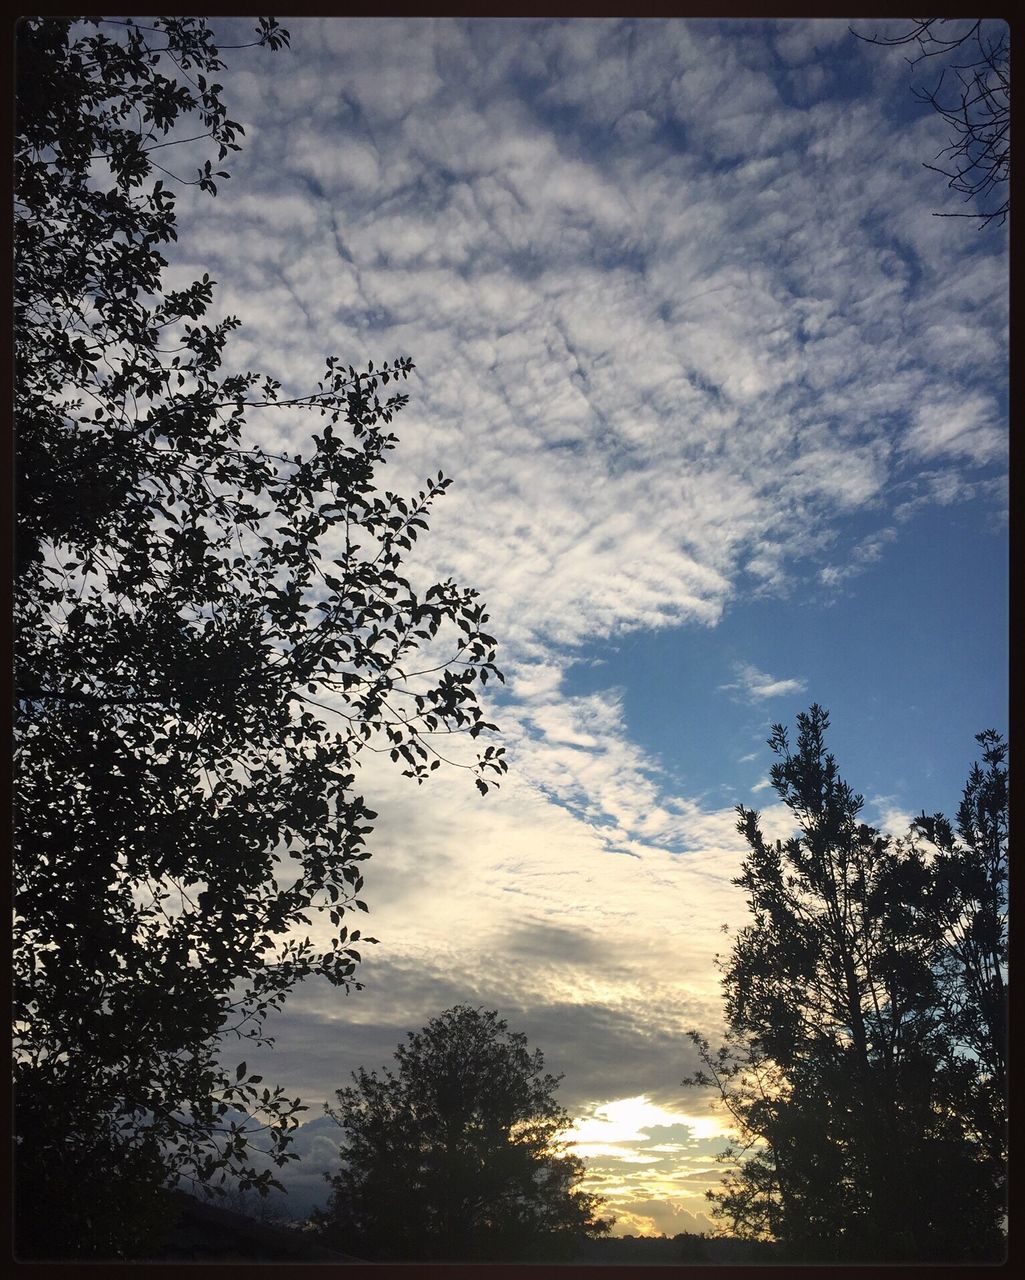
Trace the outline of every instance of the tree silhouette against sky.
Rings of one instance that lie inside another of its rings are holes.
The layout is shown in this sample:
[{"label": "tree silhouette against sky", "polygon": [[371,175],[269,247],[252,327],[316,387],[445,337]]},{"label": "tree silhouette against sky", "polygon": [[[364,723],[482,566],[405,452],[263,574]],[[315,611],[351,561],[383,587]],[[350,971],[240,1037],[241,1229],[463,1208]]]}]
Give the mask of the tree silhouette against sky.
[{"label": "tree silhouette against sky", "polygon": [[788,841],[766,841],[756,811],[739,808],[739,828],[750,850],[735,883],[746,892],[751,916],[721,968],[731,1043],[714,1052],[705,1037],[691,1033],[705,1065],[688,1083],[715,1087],[735,1124],[740,1143],[727,1153],[723,1188],[709,1193],[719,1215],[736,1234],[779,1239],[803,1261],[995,1261],[1003,1255],[1006,1184],[1006,882],[1008,849],[1006,744],[991,730],[978,736],[986,767],[973,766],[958,815],[958,840],[942,815],[919,819],[906,840],[896,840],[858,820],[863,800],[844,782],[824,742],[829,716],[816,705],[800,716],[794,748],[782,724],[769,740],[778,758],[769,776],[799,829]]},{"label": "tree silhouette against sky", "polygon": [[330,1179],[333,1191],[327,1211],[318,1217],[328,1237],[356,1253],[380,1260],[550,1260],[569,1255],[578,1239],[606,1233],[610,1224],[599,1217],[600,1199],[577,1188],[585,1169],[580,1159],[568,1153],[559,1136],[571,1122],[553,1095],[559,1078],[545,1073],[542,1051],[529,1052],[525,1034],[511,1031],[497,1013],[458,1005],[435,1018],[396,1049],[397,1071],[354,1072],[354,1084],[337,1090],[337,1103],[325,1109],[344,1128],[341,1171]]},{"label": "tree silhouette against sky", "polygon": [[[362,938],[343,921],[363,903],[361,866],[374,817],[355,788],[354,765],[365,750],[387,753],[418,783],[446,759],[470,770],[483,792],[506,764],[493,744],[461,762],[437,745],[490,733],[477,692],[497,667],[477,593],[446,580],[416,593],[400,571],[448,481],[439,473],[409,500],[379,488],[379,471],[397,440],[388,427],[408,397],[391,389],[413,369],[408,356],[360,371],[330,356],[316,390],[296,393],[263,372],[221,373],[235,318],[207,321],[215,284],[207,275],[178,290],[166,284],[164,250],[177,239],[174,187],[192,185],[214,196],[243,127],[229,118],[216,75],[225,66],[205,20],[25,19],[17,24],[15,354],[17,494],[14,1018],[21,1251],[115,1258],[136,1248],[153,1191],[167,1178],[205,1186],[227,1169],[247,1188],[273,1185],[272,1171],[249,1160],[251,1144],[283,1163],[300,1104],[224,1058],[234,1038],[262,1040],[264,1019],[307,974],[352,986]],[[278,415],[305,453],[266,448],[258,423]],[[272,19],[261,19],[254,44],[279,49],[289,37]],[[328,923],[326,946],[308,936],[314,915]],[[194,178],[176,177],[171,157],[197,165]]]}]

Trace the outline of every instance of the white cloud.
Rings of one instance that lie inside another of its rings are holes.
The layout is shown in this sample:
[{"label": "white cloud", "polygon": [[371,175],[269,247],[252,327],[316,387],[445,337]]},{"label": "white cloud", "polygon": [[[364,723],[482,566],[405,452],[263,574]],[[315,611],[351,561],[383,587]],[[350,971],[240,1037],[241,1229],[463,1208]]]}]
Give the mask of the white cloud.
[{"label": "white cloud", "polygon": [[807,686],[807,682],[800,678],[779,679],[760,671],[749,663],[735,663],[735,669],[738,679],[734,682],[719,686],[722,691],[734,691],[743,698],[752,702],[758,702],[771,698],[803,692]]},{"label": "white cloud", "polygon": [[947,397],[931,393],[916,407],[905,444],[910,453],[925,459],[932,459],[942,455],[965,456],[980,464],[1004,457],[1007,442],[1006,435],[1001,426],[1001,417],[991,396],[980,394],[967,396],[953,390]]},{"label": "white cloud", "polygon": [[[641,1142],[655,1129],[681,1125],[696,1139],[725,1136],[728,1131],[716,1117],[688,1115],[684,1110],[672,1110],[656,1105],[645,1094],[605,1103],[593,1109],[590,1115],[576,1121],[566,1137],[580,1155],[598,1154],[597,1147],[618,1154],[623,1146],[630,1148]],[[667,1149],[653,1146],[653,1150]]]},{"label": "white cloud", "polygon": [[895,803],[893,796],[872,796],[869,801],[869,805],[874,815],[872,821],[881,831],[896,837],[902,837],[906,835],[913,820],[916,815]]},{"label": "white cloud", "polygon": [[775,47],[780,56],[788,63],[800,63],[819,58],[822,52],[838,44],[852,39],[848,24],[845,20],[819,19],[783,22],[776,24],[774,36]]}]

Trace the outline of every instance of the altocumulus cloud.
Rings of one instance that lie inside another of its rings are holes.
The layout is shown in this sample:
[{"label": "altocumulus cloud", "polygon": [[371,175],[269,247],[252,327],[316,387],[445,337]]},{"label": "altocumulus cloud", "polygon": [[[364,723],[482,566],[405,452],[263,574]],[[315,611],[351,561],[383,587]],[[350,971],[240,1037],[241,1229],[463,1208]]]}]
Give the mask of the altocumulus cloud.
[{"label": "altocumulus cloud", "polygon": [[[927,112],[893,123],[907,89],[895,62],[853,43],[843,23],[291,19],[293,50],[225,78],[249,142],[216,202],[183,197],[180,277],[211,271],[221,307],[244,321],[232,358],[270,370],[295,394],[314,386],[329,351],[354,364],[409,352],[418,364],[386,483],[403,493],[440,468],[456,478],[409,570],[417,583],[450,575],[482,589],[510,683],[492,702],[512,761],[510,780],[483,804],[460,775],[415,791],[373,761],[360,782],[380,818],[366,889],[379,946],[366,948],[363,992],[347,997],[311,984],[272,1026],[280,1046],[262,1069],[317,1102],[358,1066],[384,1063],[403,1034],[459,999],[498,1008],[566,1073],[562,1096],[584,1115],[627,1098],[694,1116],[708,1101],[678,1088],[689,1069],[687,1026],[716,1031],[718,999],[712,956],[744,905],[730,882],[742,854],[732,809],[705,808],[633,737],[619,688],[570,695],[566,678],[583,645],[666,628],[715,628],[728,608],[811,580],[832,589],[878,559],[915,510],[1003,490],[1006,270],[1001,243],[932,216],[938,189],[920,162],[943,146],[937,123]],[[715,1140],[658,1131],[624,1138],[620,1163],[593,1169],[630,1223],[692,1222],[706,1170]],[[805,691],[803,678],[771,676],[742,661],[725,691],[756,704]],[[296,447],[272,415],[253,424],[267,444]],[[325,1132],[319,1124],[303,1141],[323,1158]],[[762,814],[771,835],[786,825],[777,807]]]}]

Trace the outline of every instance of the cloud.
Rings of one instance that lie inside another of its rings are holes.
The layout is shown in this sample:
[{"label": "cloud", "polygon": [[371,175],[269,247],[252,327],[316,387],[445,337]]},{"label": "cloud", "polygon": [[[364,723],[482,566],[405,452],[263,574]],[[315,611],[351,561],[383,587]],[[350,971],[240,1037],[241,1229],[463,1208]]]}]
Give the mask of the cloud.
[{"label": "cloud", "polygon": [[1001,415],[991,395],[976,394],[967,397],[956,392],[946,397],[936,393],[923,398],[913,414],[912,425],[906,436],[906,447],[913,454],[928,459],[944,455],[966,456],[981,464],[1004,455],[1007,437],[1001,427]]},{"label": "cloud", "polygon": [[893,796],[874,796],[869,798],[869,807],[874,813],[874,823],[882,832],[898,837],[905,837],[916,814],[895,803]]},{"label": "cloud", "polygon": [[712,1225],[705,1212],[705,1190],[719,1181],[720,1172],[716,1158],[728,1143],[728,1128],[721,1117],[688,1114],[685,1099],[667,1107],[655,1105],[648,1096],[640,1095],[593,1108],[573,1126],[574,1149],[585,1160],[588,1171],[586,1187],[608,1197],[616,1212],[616,1233],[675,1234],[684,1231],[709,1231]]},{"label": "cloud", "polygon": [[670,1237],[683,1233],[698,1234],[710,1234],[716,1226],[706,1213],[691,1210],[676,1202],[642,1197],[629,1202],[629,1210],[619,1209],[616,1225],[616,1234],[653,1235],[664,1235]]},{"label": "cloud", "polygon": [[747,701],[755,703],[776,697],[804,692],[808,683],[802,678],[779,679],[757,670],[753,665],[746,663],[735,663],[735,670],[738,677],[736,681],[719,686],[720,690],[736,692],[738,696]]},{"label": "cloud", "polygon": [[[920,162],[943,144],[929,117],[893,121],[906,89],[899,62],[849,39],[843,22],[292,20],[293,51],[224,77],[248,141],[216,202],[183,192],[176,278],[209,272],[220,282],[216,308],[242,317],[231,360],[271,371],[293,395],[315,386],[329,352],[355,365],[410,353],[418,363],[383,484],[408,493],[440,469],[456,478],[407,570],[416,584],[451,576],[482,590],[509,683],[493,704],[513,768],[501,791],[482,802],[462,773],[414,789],[369,759],[359,781],[379,819],[366,879],[376,946],[365,947],[360,994],[307,983],[275,1020],[279,1043],[264,1073],[317,1102],[358,1066],[385,1064],[402,1035],[461,999],[493,1007],[544,1049],[573,1113],[635,1097],[682,1115],[690,1026],[715,1029],[721,1002],[713,962],[721,924],[743,918],[743,897],[731,883],[743,854],[732,807],[708,807],[640,745],[619,687],[571,696],[565,676],[584,648],[642,631],[709,630],[749,600],[809,586],[838,588],[880,558],[922,508],[981,498],[999,507],[1006,489],[1006,261],[1002,244],[932,217],[938,189]],[[593,1165],[630,1222],[663,1229],[701,1210],[697,1179],[711,1169],[709,1148],[671,1169],[673,1136],[624,1145],[642,1164]],[[724,690],[752,706],[806,691],[803,677],[776,677],[742,661]],[[315,420],[271,414],[252,420],[253,439],[292,451]],[[654,1198],[638,1176],[654,1167],[673,1194]],[[787,815],[774,805],[761,816],[767,833],[786,832]]]},{"label": "cloud", "polygon": [[[365,878],[372,914],[360,921],[381,943],[363,948],[359,977],[366,989],[347,996],[319,981],[304,984],[268,1028],[278,1042],[262,1069],[308,1100],[326,1099],[358,1065],[382,1066],[402,1036],[462,1000],[496,1009],[544,1051],[551,1070],[566,1073],[560,1096],[572,1110],[586,1102],[614,1100],[620,1081],[628,1078],[655,1100],[679,1099],[681,1078],[690,1070],[688,1028],[718,1023],[719,999],[713,956],[721,944],[720,922],[741,920],[744,900],[731,882],[741,856],[733,812],[689,820],[691,849],[685,856],[653,848],[585,822],[515,782],[481,805],[449,786],[426,801],[408,787],[369,793],[381,816]],[[622,845],[636,856],[624,857],[612,850]]]},{"label": "cloud", "polygon": [[821,58],[824,51],[829,51],[837,44],[852,41],[848,22],[841,20],[821,19],[783,22],[774,24],[774,44],[777,52],[784,61],[794,64]]},{"label": "cloud", "polygon": [[[611,1145],[613,1154],[625,1147],[629,1151],[651,1147],[651,1151],[674,1152],[683,1147],[692,1139],[700,1139],[724,1135],[722,1124],[707,1117],[692,1117],[679,1110],[673,1111],[653,1104],[648,1096],[642,1095],[619,1099],[594,1108],[587,1117],[576,1122],[572,1131],[572,1141],[581,1154],[595,1154],[600,1147],[606,1155]],[[670,1136],[684,1141],[666,1142]],[[652,1146],[657,1135],[659,1145]]]},{"label": "cloud", "polygon": [[[998,361],[1000,316],[989,308],[978,324],[979,299],[993,293],[993,262],[974,254],[969,288],[954,285],[923,244],[908,250],[874,231],[877,207],[906,208],[904,155],[918,163],[917,140],[896,139],[883,162],[877,157],[881,109],[870,100],[792,111],[764,68],[759,33],[681,23],[518,23],[505,27],[368,21],[299,22],[293,34],[299,67],[322,68],[321,95],[292,102],[278,66],[263,87],[246,85],[261,131],[241,160],[242,205],[217,201],[232,227],[217,252],[239,261],[238,209],[245,208],[246,325],[277,349],[294,382],[314,378],[315,337],[344,326],[355,355],[412,349],[422,370],[413,411],[425,428],[404,444],[401,474],[418,477],[439,462],[460,481],[439,515],[444,569],[481,582],[510,642],[567,644],[637,628],[715,624],[750,574],[760,589],[777,590],[838,516],[883,498],[902,467],[887,420],[921,399],[935,380],[928,364],[887,358],[887,343],[910,349],[909,325],[946,361],[959,332]],[[981,404],[917,409],[904,457],[998,461],[996,436]],[[846,31],[844,23],[774,27],[777,44],[821,58]],[[301,194],[275,190],[269,175],[292,172],[316,181]],[[708,167],[695,145],[721,156],[725,143],[738,168]],[[641,129],[626,151],[619,144],[625,120]],[[687,144],[668,146],[668,128],[684,128]],[[261,116],[271,106],[282,115],[272,130]],[[297,319],[283,336],[280,315]]]},{"label": "cloud", "polygon": [[881,558],[885,546],[897,538],[897,530],[892,527],[886,527],[864,538],[849,551],[846,563],[841,565],[825,565],[819,571],[819,579],[826,587],[837,587],[846,580],[862,572]]}]

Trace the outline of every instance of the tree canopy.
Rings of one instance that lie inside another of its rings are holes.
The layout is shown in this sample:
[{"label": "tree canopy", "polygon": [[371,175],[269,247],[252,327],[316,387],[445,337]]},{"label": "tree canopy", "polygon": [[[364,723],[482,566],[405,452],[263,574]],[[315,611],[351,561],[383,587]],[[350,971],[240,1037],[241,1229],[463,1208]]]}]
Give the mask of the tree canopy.
[{"label": "tree canopy", "polygon": [[[144,1205],[116,1216],[98,1211],[94,1170],[110,1171],[104,1201],[182,1177],[205,1184],[228,1171],[258,1189],[274,1182],[248,1158],[258,1140],[282,1163],[299,1104],[226,1059],[232,1037],[265,1039],[264,1020],[299,980],[316,973],[345,988],[354,985],[362,936],[343,921],[364,904],[362,868],[374,816],[357,790],[356,768],[365,751],[385,752],[419,783],[443,762],[439,744],[491,736],[479,691],[499,669],[478,594],[449,580],[416,592],[400,571],[449,481],[439,472],[412,498],[380,489],[380,470],[397,441],[389,426],[408,398],[394,389],[414,368],[406,355],[361,371],[331,355],[314,390],[289,389],[269,373],[221,371],[235,318],[207,319],[215,283],[205,275],[182,289],[167,286],[165,252],[176,239],[175,188],[192,185],[214,196],[244,128],[229,117],[217,76],[226,65],[205,20],[179,17],[148,20],[26,18],[17,25],[15,197],[15,386],[17,488],[14,1024],[20,1252],[119,1257],[140,1245],[128,1221],[142,1222]],[[489,744],[461,761],[484,793],[506,767],[501,748]],[[253,44],[276,50],[289,38],[273,19],[261,19]],[[301,450],[271,448],[263,427],[270,413]],[[176,177],[172,156],[196,165],[192,178]]]},{"label": "tree canopy", "polygon": [[959,841],[942,815],[919,819],[905,840],[896,840],[858,820],[863,800],[844,782],[825,744],[828,714],[815,705],[799,718],[795,749],[782,725],[774,727],[772,784],[796,821],[798,832],[786,841],[766,841],[756,811],[740,808],[739,827],[750,849],[736,884],[745,889],[752,917],[721,967],[730,1043],[714,1052],[703,1036],[692,1033],[705,1065],[688,1083],[714,1086],[735,1122],[739,1144],[726,1153],[730,1166],[721,1189],[710,1193],[718,1214],[739,1235],[779,1239],[804,1261],[992,1261],[1002,1255],[1006,1154],[1006,918],[1007,798],[1006,746],[993,730],[979,735],[986,768],[973,767],[958,816]]},{"label": "tree canopy", "polygon": [[337,1104],[325,1109],[344,1129],[341,1171],[329,1179],[333,1188],[329,1206],[319,1219],[325,1232],[351,1251],[374,1259],[423,1260],[551,1260],[570,1250],[577,1239],[606,1233],[610,1224],[598,1217],[600,1199],[577,1188],[584,1171],[582,1161],[565,1151],[558,1138],[571,1120],[553,1097],[559,1078],[545,1073],[542,1051],[528,1052],[526,1035],[511,1031],[495,1013],[458,1005],[435,1018],[396,1049],[397,1072],[354,1072],[352,1085],[336,1091]]}]

